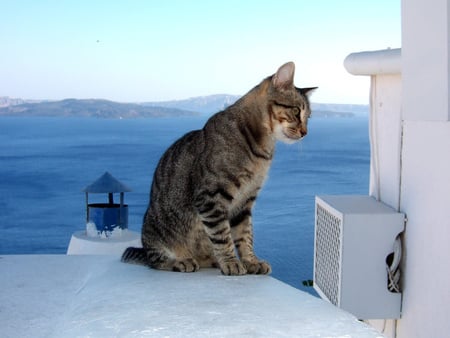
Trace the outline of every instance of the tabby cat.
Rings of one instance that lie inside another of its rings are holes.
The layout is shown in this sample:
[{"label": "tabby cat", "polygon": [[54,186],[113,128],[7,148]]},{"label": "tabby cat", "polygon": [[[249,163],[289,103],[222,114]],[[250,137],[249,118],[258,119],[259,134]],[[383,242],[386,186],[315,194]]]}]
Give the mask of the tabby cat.
[{"label": "tabby cat", "polygon": [[276,140],[291,142],[299,140],[307,134],[307,123],[310,113],[308,95],[314,88],[296,88],[293,83],[295,65],[289,62],[280,67],[276,73],[264,80],[234,104],[212,116],[201,130],[189,132],[173,144],[161,158],[154,174],[149,205],[144,217],[142,232],[142,248],[128,247],[122,255],[122,261],[147,265],[156,269],[190,272],[198,271],[200,267],[218,267],[224,275],[267,274],[271,272],[271,266],[256,256],[253,249],[252,208],[266,177],[273,157]]}]

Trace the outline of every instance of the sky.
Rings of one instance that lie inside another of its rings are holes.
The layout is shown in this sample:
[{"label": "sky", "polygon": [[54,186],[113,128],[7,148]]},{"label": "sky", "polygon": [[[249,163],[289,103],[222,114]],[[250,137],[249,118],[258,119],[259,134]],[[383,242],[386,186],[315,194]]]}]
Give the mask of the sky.
[{"label": "sky", "polygon": [[369,104],[369,78],[349,75],[343,66],[344,57],[353,52],[401,47],[400,0],[228,0],[224,1],[180,0],[72,0],[28,0],[0,0],[0,96],[28,99],[101,98],[121,102],[141,102],[175,100],[215,94],[243,95],[266,77],[273,74],[285,62],[294,61],[296,65],[295,82],[296,87],[319,87],[311,98],[313,102]]}]

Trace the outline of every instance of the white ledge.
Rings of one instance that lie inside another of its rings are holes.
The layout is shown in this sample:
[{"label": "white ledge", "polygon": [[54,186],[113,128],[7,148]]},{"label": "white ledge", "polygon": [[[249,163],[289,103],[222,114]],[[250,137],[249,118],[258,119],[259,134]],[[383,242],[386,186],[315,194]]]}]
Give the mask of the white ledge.
[{"label": "white ledge", "polygon": [[190,337],[351,337],[365,338],[382,337],[376,331],[349,314],[321,300],[267,276],[222,276],[217,269],[204,269],[196,273],[181,273],[158,271],[135,265],[122,263],[115,256],[67,255],[30,255],[26,256],[0,256],[0,283],[2,290],[0,294],[0,324],[2,337]]},{"label": "white ledge", "polygon": [[369,51],[354,53],[347,56],[344,61],[344,66],[348,72],[354,75],[372,75],[395,74],[401,74],[401,48],[396,49],[390,49],[375,51]]}]

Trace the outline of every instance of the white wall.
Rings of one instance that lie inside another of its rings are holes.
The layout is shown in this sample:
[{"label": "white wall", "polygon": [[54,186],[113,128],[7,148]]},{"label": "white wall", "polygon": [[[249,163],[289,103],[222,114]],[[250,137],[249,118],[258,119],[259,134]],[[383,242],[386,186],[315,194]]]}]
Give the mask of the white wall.
[{"label": "white wall", "polygon": [[403,56],[402,65],[403,89],[407,96],[403,103],[403,113],[406,120],[449,120],[450,115],[449,106],[449,27],[450,7],[447,0],[402,0],[402,52]]},{"label": "white wall", "polygon": [[404,272],[403,317],[398,323],[397,337],[450,337],[450,331],[450,151],[449,92],[450,88],[449,57],[450,8],[447,0],[402,0],[402,61],[403,95],[402,99],[403,131],[401,194],[400,208],[407,214],[408,220],[405,233],[405,244],[406,254],[403,268]]},{"label": "white wall", "polygon": [[401,209],[407,214],[408,220],[405,233],[406,260],[404,264],[403,295],[403,317],[398,323],[398,337],[450,337],[450,329],[450,219],[450,122],[411,121],[407,120],[404,125],[403,163],[402,176]]},{"label": "white wall", "polygon": [[401,78],[400,74],[381,74],[376,76],[371,76],[371,105],[370,120],[371,156],[370,183],[369,194],[398,210],[399,206],[400,186],[400,163],[401,141]]}]

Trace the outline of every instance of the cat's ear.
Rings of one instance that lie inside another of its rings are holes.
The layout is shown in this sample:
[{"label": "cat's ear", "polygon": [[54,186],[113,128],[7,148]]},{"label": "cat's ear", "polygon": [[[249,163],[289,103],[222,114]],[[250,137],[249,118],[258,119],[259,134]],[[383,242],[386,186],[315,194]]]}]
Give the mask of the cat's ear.
[{"label": "cat's ear", "polygon": [[295,64],[292,62],[288,62],[280,67],[276,73],[274,75],[272,79],[272,83],[275,88],[282,89],[288,88],[292,86],[293,86],[294,75],[295,69]]},{"label": "cat's ear", "polygon": [[299,88],[300,93],[307,96],[309,96],[319,87],[310,87],[306,88]]}]

